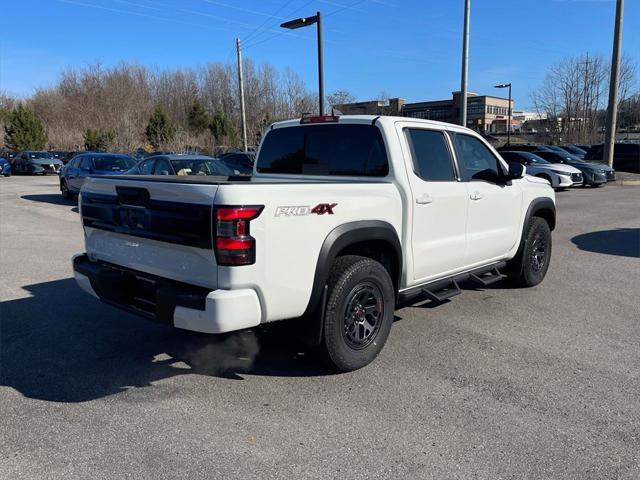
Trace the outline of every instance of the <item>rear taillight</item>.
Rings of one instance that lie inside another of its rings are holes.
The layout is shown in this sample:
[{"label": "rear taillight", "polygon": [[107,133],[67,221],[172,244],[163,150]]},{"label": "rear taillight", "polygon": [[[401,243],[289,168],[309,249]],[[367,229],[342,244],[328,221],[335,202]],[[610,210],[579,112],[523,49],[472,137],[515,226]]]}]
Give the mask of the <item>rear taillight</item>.
[{"label": "rear taillight", "polygon": [[259,216],[264,207],[260,206],[217,206],[214,211],[215,219],[215,248],[217,263],[221,266],[230,266],[249,265],[255,263],[255,239],[250,236],[250,221]]}]

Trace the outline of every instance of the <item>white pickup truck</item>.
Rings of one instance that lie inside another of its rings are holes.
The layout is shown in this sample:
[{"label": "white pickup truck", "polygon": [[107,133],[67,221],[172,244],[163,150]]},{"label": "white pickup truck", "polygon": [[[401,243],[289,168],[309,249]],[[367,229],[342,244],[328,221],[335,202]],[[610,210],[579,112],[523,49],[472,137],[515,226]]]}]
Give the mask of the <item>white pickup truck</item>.
[{"label": "white pickup truck", "polygon": [[383,347],[391,329],[396,307],[420,300],[442,301],[460,292],[459,282],[469,279],[485,286],[506,276],[525,288],[542,282],[549,266],[555,220],[555,194],[546,180],[525,175],[525,166],[506,163],[476,132],[451,124],[400,117],[350,116],[320,116],[275,123],[267,130],[257,155],[253,177],[167,176],[100,176],[86,180],[79,201],[87,251],[73,257],[74,275],[80,287],[108,304],[187,330],[211,333],[230,332],[280,320],[297,319],[336,370],[349,371],[370,363]]}]

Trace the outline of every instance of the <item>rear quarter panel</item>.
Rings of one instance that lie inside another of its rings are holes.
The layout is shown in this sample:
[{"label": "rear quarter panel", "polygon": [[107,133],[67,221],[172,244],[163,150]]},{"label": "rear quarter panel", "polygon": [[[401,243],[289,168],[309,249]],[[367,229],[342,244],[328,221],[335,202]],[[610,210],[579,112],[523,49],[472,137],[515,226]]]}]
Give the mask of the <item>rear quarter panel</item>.
[{"label": "rear quarter panel", "polygon": [[[221,185],[217,193],[215,203],[219,205],[265,205],[264,209],[258,218],[251,221],[251,236],[256,239],[256,261],[254,265],[238,267],[218,267],[218,287],[224,289],[251,288],[257,291],[262,304],[263,322],[298,317],[304,312],[310,299],[317,262],[322,244],[333,229],[342,224],[362,220],[382,220],[392,225],[401,239],[402,213],[400,195],[395,185],[391,183],[301,183],[289,182],[285,184],[278,183]],[[277,207],[307,207],[307,213],[302,215],[284,215]],[[314,214],[309,212],[317,204],[334,204],[333,213]]]}]

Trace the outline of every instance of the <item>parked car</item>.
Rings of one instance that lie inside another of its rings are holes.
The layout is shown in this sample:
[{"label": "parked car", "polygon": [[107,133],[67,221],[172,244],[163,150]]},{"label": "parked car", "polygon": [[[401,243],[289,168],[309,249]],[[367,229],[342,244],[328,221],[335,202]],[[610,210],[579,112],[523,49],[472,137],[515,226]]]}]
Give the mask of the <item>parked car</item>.
[{"label": "parked car", "polygon": [[113,175],[122,174],[128,171],[135,165],[135,161],[129,156],[124,154],[86,152],[77,155],[66,165],[60,170],[60,190],[63,197],[67,199],[71,199],[78,194],[86,178],[91,175]]},{"label": "parked car", "polygon": [[61,160],[65,165],[69,163],[69,162],[78,154],[83,152],[71,151],[69,152],[67,152]]},{"label": "parked car", "polygon": [[576,146],[572,145],[563,145],[559,147],[569,153],[583,160],[586,153],[586,151]]},{"label": "parked car", "polygon": [[145,159],[140,162],[127,173],[133,175],[168,175],[189,176],[196,175],[233,176],[239,173],[228,167],[217,158],[201,155],[177,154],[170,154],[168,155],[159,155]]},{"label": "parked car", "polygon": [[571,146],[578,148],[586,152],[591,148],[591,145],[581,144],[572,144]]},{"label": "parked car", "polygon": [[574,156],[566,152],[562,153],[554,152],[540,151],[535,154],[552,163],[570,165],[580,170],[583,175],[583,186],[589,185],[593,187],[597,187],[606,183],[609,176],[615,181],[615,171],[607,174],[607,170],[604,165],[598,165],[585,162]]},{"label": "parked car", "polygon": [[544,145],[538,144],[511,144],[509,145],[505,145],[496,149],[499,151],[527,151],[531,152],[544,151],[551,151],[553,150]]},{"label": "parked car", "polygon": [[52,151],[48,152],[51,153],[53,157],[60,160],[64,163],[65,163],[64,160],[66,156],[69,153],[66,151]]},{"label": "parked car", "polygon": [[533,153],[521,151],[503,151],[499,153],[508,163],[517,162],[526,166],[526,173],[545,179],[549,182],[554,189],[560,189],[583,184],[583,175],[580,170],[568,164],[552,163]]},{"label": "parked car", "polygon": [[230,168],[237,171],[242,174],[246,174],[251,175],[253,172],[253,167],[255,159],[255,154],[248,152],[233,152],[222,155],[219,159]]},{"label": "parked car", "polygon": [[3,149],[0,153],[0,157],[4,158],[6,160],[12,165],[18,152],[11,150]]},{"label": "parked car", "polygon": [[[627,143],[619,142],[614,145],[614,152],[613,167],[617,170],[632,173],[640,173],[640,143]],[[603,154],[604,150],[603,143],[599,145],[594,145],[585,155],[585,160],[598,161],[603,161]]]},{"label": "parked car", "polygon": [[29,174],[40,174],[44,175],[49,174],[58,174],[59,171],[63,164],[60,160],[56,159],[47,151],[23,151],[18,154],[15,159],[12,167],[14,173]]},{"label": "parked car", "polygon": [[4,158],[0,158],[0,175],[7,177],[11,176],[12,168],[11,169],[11,164]]},{"label": "parked car", "polygon": [[90,177],[82,188],[80,208],[86,252],[72,258],[75,279],[82,289],[109,304],[179,328],[208,333],[221,333],[251,328],[270,322],[298,318],[289,328],[301,327],[331,366],[340,372],[354,370],[371,363],[382,349],[392,328],[396,306],[428,299],[440,302],[461,292],[457,282],[469,279],[483,286],[502,280],[502,270],[518,285],[529,288],[543,281],[551,260],[553,230],[556,224],[554,191],[545,180],[524,175],[525,168],[518,163],[506,164],[477,132],[454,124],[401,117],[325,116],[278,122],[268,129],[257,156],[255,173],[251,181],[208,177],[142,176]]},{"label": "parked car", "polygon": [[548,144],[543,146],[545,147],[545,148],[552,151],[563,154],[566,153],[570,153],[561,147],[557,145],[552,145]]}]

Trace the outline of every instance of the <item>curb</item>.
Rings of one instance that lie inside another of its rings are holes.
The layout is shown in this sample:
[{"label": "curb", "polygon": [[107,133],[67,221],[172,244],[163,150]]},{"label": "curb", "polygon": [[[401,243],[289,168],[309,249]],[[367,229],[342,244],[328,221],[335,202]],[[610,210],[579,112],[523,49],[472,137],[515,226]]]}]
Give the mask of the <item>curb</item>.
[{"label": "curb", "polygon": [[620,179],[622,180],[617,180],[613,182],[608,183],[613,186],[640,186],[640,180],[634,179]]}]

